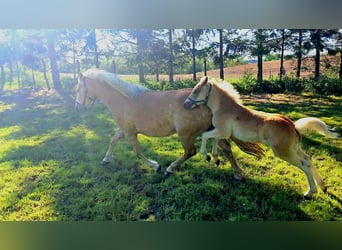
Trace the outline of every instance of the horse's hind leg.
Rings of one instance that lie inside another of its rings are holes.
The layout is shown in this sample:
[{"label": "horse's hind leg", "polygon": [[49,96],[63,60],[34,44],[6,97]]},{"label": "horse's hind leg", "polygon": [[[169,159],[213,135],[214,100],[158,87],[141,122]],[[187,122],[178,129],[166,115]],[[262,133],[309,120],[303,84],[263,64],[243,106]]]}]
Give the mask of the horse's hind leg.
[{"label": "horse's hind leg", "polygon": [[113,149],[114,147],[120,139],[124,138],[124,135],[122,131],[120,130],[118,130],[114,136],[112,138],[106,153],[104,159],[103,157],[102,163],[103,165],[107,164],[112,161],[113,157]]},{"label": "horse's hind leg", "polygon": [[137,134],[125,134],[126,139],[130,142],[133,148],[133,149],[137,155],[139,157],[144,160],[145,163],[150,166],[157,172],[159,172],[161,168],[160,167],[159,163],[155,161],[149,159],[144,156],[141,151],[140,145],[137,138]]},{"label": "horse's hind leg", "polygon": [[296,148],[292,145],[286,149],[280,150],[276,147],[272,147],[274,154],[280,158],[300,168],[305,174],[307,178],[310,187],[308,191],[304,194],[304,198],[307,199],[311,199],[313,194],[317,192],[317,189],[313,175],[313,174],[310,168],[311,166],[311,160],[306,159],[302,154],[301,156],[301,150],[299,146],[297,149],[299,151],[295,152],[294,150],[290,150],[290,148]]},{"label": "horse's hind leg", "polygon": [[311,157],[303,152],[301,148],[298,150],[298,154],[302,157],[309,162],[309,167],[312,173],[317,185],[321,188],[324,193],[325,191],[326,193],[327,189],[324,182],[320,176],[319,175],[315,167],[312,163]]},{"label": "horse's hind leg", "polygon": [[243,177],[243,172],[241,168],[239,166],[233,154],[230,143],[225,139],[222,139],[218,141],[218,144],[220,148],[221,148],[226,156],[230,162],[233,169],[234,178],[237,180],[241,180]]}]

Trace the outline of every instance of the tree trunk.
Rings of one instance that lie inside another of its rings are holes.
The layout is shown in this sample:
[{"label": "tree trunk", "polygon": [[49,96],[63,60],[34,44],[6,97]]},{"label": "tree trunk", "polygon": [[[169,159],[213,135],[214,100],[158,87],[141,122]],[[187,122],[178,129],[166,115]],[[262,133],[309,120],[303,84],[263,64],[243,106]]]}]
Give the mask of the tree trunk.
[{"label": "tree trunk", "polygon": [[5,75],[4,66],[5,65],[1,64],[1,79],[0,86],[0,90],[1,92],[4,88],[5,82]]},{"label": "tree trunk", "polygon": [[48,89],[49,90],[51,89],[47,75],[46,69],[46,65],[44,60],[42,60],[43,72],[45,82]]},{"label": "tree trunk", "polygon": [[263,58],[262,58],[263,56],[259,54],[257,57],[257,64],[258,68],[257,77],[257,82],[261,84],[262,84],[263,80]]},{"label": "tree trunk", "polygon": [[72,49],[73,65],[73,77],[74,83],[76,86],[77,82],[77,72],[76,57],[75,42],[74,38],[72,41]]},{"label": "tree trunk", "polygon": [[136,60],[138,65],[139,77],[139,82],[143,83],[147,82],[145,80],[144,74],[143,61],[142,63],[143,55],[143,47],[142,43],[143,43],[142,39],[143,39],[139,33],[138,32],[137,39],[137,55]]},{"label": "tree trunk", "polygon": [[172,33],[172,29],[169,29],[168,36],[169,34],[169,82],[172,83],[174,82],[174,78],[173,65],[173,50]]},{"label": "tree trunk", "polygon": [[262,84],[263,80],[263,55],[264,51],[263,46],[263,37],[262,35],[263,31],[262,29],[258,29],[256,36],[257,58],[257,65],[258,69],[257,76],[257,82],[260,84]]},{"label": "tree trunk", "polygon": [[299,78],[301,73],[301,69],[302,55],[302,44],[303,34],[303,30],[301,29],[300,28],[299,33],[298,47],[297,64],[296,77]]},{"label": "tree trunk", "polygon": [[98,49],[96,35],[96,31],[95,29],[93,30],[92,31],[93,34],[92,35],[94,50],[94,63],[96,68],[99,68],[100,67],[99,62],[99,58]]},{"label": "tree trunk", "polygon": [[10,73],[9,78],[10,88],[12,88],[13,80],[13,69],[12,60],[10,60],[9,63],[9,67]]},{"label": "tree trunk", "polygon": [[318,49],[316,49],[315,60],[315,80],[319,80],[320,76],[320,50]]},{"label": "tree trunk", "polygon": [[204,76],[207,76],[207,61],[205,57],[204,60]]},{"label": "tree trunk", "polygon": [[340,64],[339,75],[339,79],[342,79],[342,47],[340,50]]},{"label": "tree trunk", "polygon": [[59,72],[57,62],[57,54],[55,50],[55,38],[52,34],[48,34],[47,38],[48,56],[50,60],[50,64],[53,84],[56,90],[63,99],[70,105],[74,102],[72,98],[68,95],[65,92],[61,84]]},{"label": "tree trunk", "polygon": [[159,82],[159,64],[157,60],[155,61],[156,71],[156,81]]},{"label": "tree trunk", "polygon": [[223,30],[221,29],[219,29],[219,61],[220,75],[220,79],[224,80],[224,72],[223,55]]},{"label": "tree trunk", "polygon": [[193,80],[195,81],[197,80],[196,73],[196,59],[195,55],[196,57],[195,41],[194,30],[192,30],[192,60],[193,76]]},{"label": "tree trunk", "polygon": [[21,83],[20,70],[19,63],[20,62],[16,61],[17,75],[18,87],[20,90],[21,86],[22,88]]},{"label": "tree trunk", "polygon": [[31,70],[32,80],[33,88],[36,89],[37,88],[36,83],[34,71],[33,67],[32,65]]},{"label": "tree trunk", "polygon": [[285,39],[285,31],[286,30],[282,29],[282,38],[281,51],[280,66],[280,70],[279,75],[281,81],[283,75],[285,75],[284,60],[284,55]]}]

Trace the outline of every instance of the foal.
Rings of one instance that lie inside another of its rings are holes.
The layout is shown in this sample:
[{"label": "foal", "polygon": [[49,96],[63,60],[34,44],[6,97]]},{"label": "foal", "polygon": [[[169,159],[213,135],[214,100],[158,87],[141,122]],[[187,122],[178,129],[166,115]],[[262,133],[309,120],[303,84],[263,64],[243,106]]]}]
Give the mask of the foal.
[{"label": "foal", "polygon": [[[198,104],[206,104],[211,110],[213,115],[212,122],[215,129],[204,133],[203,132],[200,152],[205,156],[207,155],[206,146],[207,139],[212,138],[216,139],[214,143],[213,152],[216,155],[217,140],[225,138],[236,138],[242,141],[254,143],[261,142],[271,147],[275,155],[284,160],[300,168],[306,174],[310,188],[303,196],[309,200],[317,191],[316,182],[325,193],[326,189],[323,181],[312,164],[311,158],[302,151],[300,144],[301,140],[301,136],[293,122],[288,118],[279,114],[273,114],[252,110],[242,105],[239,95],[232,85],[225,83],[218,84],[214,82],[208,81],[208,77],[204,77],[200,81],[194,88],[184,103],[184,109],[190,109]],[[301,124],[303,129],[306,124]]]}]

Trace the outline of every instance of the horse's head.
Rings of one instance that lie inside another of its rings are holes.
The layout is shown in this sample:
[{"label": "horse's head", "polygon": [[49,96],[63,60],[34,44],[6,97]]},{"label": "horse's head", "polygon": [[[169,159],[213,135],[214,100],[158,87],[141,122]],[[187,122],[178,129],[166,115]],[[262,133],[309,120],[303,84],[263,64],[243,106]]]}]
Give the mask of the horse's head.
[{"label": "horse's head", "polygon": [[208,81],[208,77],[206,76],[202,78],[201,79],[192,90],[190,94],[185,101],[183,105],[185,109],[190,109],[199,105],[197,104],[202,104],[206,105],[208,101],[212,86]]},{"label": "horse's head", "polygon": [[76,90],[76,94],[75,107],[79,112],[83,112],[84,111],[91,106],[92,106],[96,98],[89,92],[89,89],[86,81],[86,77],[81,73],[80,73]]}]

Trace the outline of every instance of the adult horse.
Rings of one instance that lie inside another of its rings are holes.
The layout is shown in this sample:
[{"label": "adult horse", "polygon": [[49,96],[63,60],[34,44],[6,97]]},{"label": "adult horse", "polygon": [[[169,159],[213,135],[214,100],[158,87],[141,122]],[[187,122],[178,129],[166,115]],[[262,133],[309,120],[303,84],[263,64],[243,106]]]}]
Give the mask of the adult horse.
[{"label": "adult horse", "polygon": [[184,103],[184,108],[188,110],[202,103],[209,107],[213,115],[212,122],[215,129],[202,134],[201,153],[205,156],[207,155],[206,148],[207,139],[212,138],[216,139],[214,143],[214,153],[215,155],[217,140],[227,138],[234,137],[242,141],[254,143],[263,143],[271,147],[275,155],[284,160],[298,167],[305,173],[309,183],[310,188],[303,196],[309,199],[317,191],[316,182],[324,192],[326,188],[323,181],[312,164],[311,158],[302,150],[300,145],[301,139],[300,131],[313,130],[335,139],[338,135],[328,131],[326,124],[317,118],[306,118],[299,120],[295,123],[285,116],[278,114],[274,114],[257,111],[249,109],[242,104],[238,93],[231,84],[224,82],[219,84],[214,81],[209,81],[207,77],[203,77],[200,81],[194,88]]},{"label": "adult horse", "polygon": [[[160,165],[156,161],[148,159],[142,154],[137,137],[138,133],[150,136],[160,137],[167,136],[177,133],[180,141],[184,149],[184,155],[170,164],[166,170],[166,174],[173,173],[176,168],[186,160],[196,154],[196,149],[194,144],[196,138],[211,127],[211,112],[207,107],[203,106],[190,110],[184,110],[183,105],[186,98],[190,93],[192,89],[183,89],[172,91],[152,91],[140,85],[128,83],[122,80],[114,74],[98,69],[90,69],[85,72],[80,74],[77,86],[76,107],[77,111],[83,111],[90,107],[97,98],[111,110],[114,119],[119,129],[112,138],[102,163],[105,164],[112,160],[112,156],[113,148],[120,139],[126,138],[133,147],[135,153],[156,171],[160,171]],[[230,143],[226,140],[220,140],[219,145],[223,150],[228,158],[232,166],[235,179],[242,179],[242,172],[236,162],[232,153]],[[258,144],[242,142],[233,138],[234,141],[243,151],[260,157],[264,154],[263,150]]]}]

